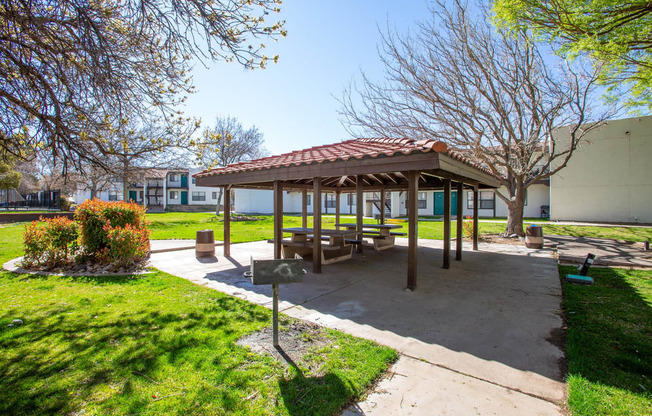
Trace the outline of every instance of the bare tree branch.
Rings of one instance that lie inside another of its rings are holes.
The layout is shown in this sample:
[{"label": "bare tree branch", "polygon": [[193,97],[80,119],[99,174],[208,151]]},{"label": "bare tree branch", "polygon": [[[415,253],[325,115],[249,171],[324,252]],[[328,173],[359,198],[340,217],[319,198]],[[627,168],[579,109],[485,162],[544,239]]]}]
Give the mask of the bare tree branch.
[{"label": "bare tree branch", "polygon": [[[574,66],[548,55],[523,32],[513,36],[493,28],[487,18],[487,10],[481,6],[470,10],[462,0],[447,3],[437,2],[431,7],[431,20],[420,22],[415,34],[400,35],[390,30],[383,34],[381,58],[385,68],[385,80],[374,81],[363,73],[361,81],[350,86],[343,94],[341,115],[344,126],[354,135],[369,134],[387,137],[407,137],[442,140],[452,147],[479,161],[500,178],[507,192],[496,194],[509,206],[508,232],[522,234],[522,218],[527,188],[538,181],[549,177],[567,164],[575,149],[587,132],[601,125],[615,111],[605,107],[596,112],[591,105],[595,99],[596,73],[576,62]],[[558,126],[571,126],[571,139],[569,144],[557,143],[551,131]]]}]

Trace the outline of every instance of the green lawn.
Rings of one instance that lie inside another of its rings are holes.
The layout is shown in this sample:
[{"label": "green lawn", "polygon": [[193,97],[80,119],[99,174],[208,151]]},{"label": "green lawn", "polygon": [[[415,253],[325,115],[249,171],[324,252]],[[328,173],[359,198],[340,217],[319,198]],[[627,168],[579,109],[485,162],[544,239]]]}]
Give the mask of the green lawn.
[{"label": "green lawn", "polygon": [[[398,357],[393,350],[334,331],[324,330],[329,343],[309,352],[297,367],[285,367],[268,356],[256,354],[234,342],[241,336],[269,325],[271,312],[266,309],[160,272],[140,277],[40,277],[0,272],[0,402],[0,414],[40,415],[59,414],[113,415],[134,414],[157,415],[273,414],[284,415],[332,415],[363,392]],[[20,256],[23,225],[0,226],[0,262]],[[8,327],[13,319],[22,319],[25,325]]]},{"label": "green lawn", "polygon": [[[299,368],[287,367],[235,344],[236,339],[269,324],[270,311],[160,272],[137,278],[110,278],[29,277],[0,272],[0,290],[0,414],[91,414],[284,414],[293,415],[332,414],[358,395],[397,357],[395,351],[333,331],[326,331],[332,343],[309,354]],[[564,309],[568,326],[567,339],[569,406],[573,415],[652,415],[652,272],[592,268],[595,286],[587,287],[564,284]],[[152,227],[152,238],[194,238],[197,229],[213,228],[218,239],[222,238],[222,224],[214,214],[148,214]],[[545,232],[640,241],[652,237],[652,232],[645,228],[561,226],[546,223]],[[261,221],[232,223],[232,241],[240,242],[272,238],[272,216],[259,216]],[[21,255],[23,224],[0,226],[0,262]],[[442,239],[442,222],[419,221],[419,237]],[[502,232],[503,223],[480,223],[481,234]],[[289,215],[284,217],[284,226],[300,226],[301,218]],[[24,319],[25,326],[6,327],[15,318]],[[324,227],[332,228],[334,216],[324,216]],[[576,269],[561,267],[561,276]],[[342,222],[354,221],[349,215]]]},{"label": "green lawn", "polygon": [[[223,240],[223,229],[222,216],[217,216],[212,213],[155,213],[146,215],[151,224],[151,239],[166,239],[170,238],[189,239],[195,239],[196,231],[202,229],[213,229],[217,240]],[[566,235],[639,241],[652,240],[652,228],[633,227],[570,226],[548,223],[543,226],[545,235]],[[256,215],[260,220],[251,222],[235,221],[231,223],[231,242],[242,242],[255,241],[273,238],[273,217],[269,215]],[[443,240],[443,222],[438,221],[420,220],[418,226],[419,238]],[[480,235],[489,234],[496,234],[504,232],[505,224],[500,222],[479,222],[479,229]],[[283,221],[285,227],[294,227],[301,226],[301,217],[296,215],[285,215]],[[334,228],[335,219],[334,215],[323,215],[322,220],[323,228]],[[355,222],[355,217],[342,215],[341,222]],[[452,237],[456,237],[456,223],[452,222],[451,227]],[[407,233],[408,223],[404,222],[400,231]],[[364,222],[377,223],[374,219],[365,218]],[[308,226],[312,226],[312,217],[308,216]]]},{"label": "green lawn", "polygon": [[[580,286],[564,283],[564,308],[567,326],[567,356],[569,369],[568,378],[569,393],[568,404],[574,416],[593,416],[608,415],[612,416],[633,415],[652,415],[652,271],[592,268],[589,273],[595,280],[594,286]],[[577,271],[575,267],[560,267],[560,276]]]}]

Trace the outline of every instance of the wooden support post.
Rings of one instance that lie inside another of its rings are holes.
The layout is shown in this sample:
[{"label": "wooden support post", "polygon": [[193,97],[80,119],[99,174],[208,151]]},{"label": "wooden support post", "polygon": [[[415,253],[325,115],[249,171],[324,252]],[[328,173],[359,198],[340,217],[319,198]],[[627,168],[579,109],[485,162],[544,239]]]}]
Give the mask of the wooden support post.
[{"label": "wooden support post", "polygon": [[[356,229],[359,234],[359,238],[363,238],[362,237],[363,226],[362,228],[363,221],[364,208],[363,199],[363,175],[358,175],[356,179]],[[363,248],[362,244],[357,244],[357,253],[363,253]]]},{"label": "wooden support post", "polygon": [[274,259],[281,259],[282,241],[283,235],[282,231],[283,225],[283,194],[282,183],[279,181],[274,181],[273,185],[274,197]]},{"label": "wooden support post", "polygon": [[409,182],[408,187],[408,259],[407,282],[407,288],[411,290],[415,290],[417,285],[417,274],[418,234],[418,188],[419,172],[410,172],[408,178]]},{"label": "wooden support post", "polygon": [[308,196],[307,189],[303,187],[302,192],[302,226],[303,228],[307,228],[307,202]]},{"label": "wooden support post", "polygon": [[464,220],[463,211],[463,183],[458,181],[457,186],[457,228],[456,251],[456,255],[455,259],[458,261],[462,260],[463,238],[463,218]]},{"label": "wooden support post", "polygon": [[444,221],[443,228],[444,226],[443,256],[443,268],[447,270],[450,266],[450,257],[451,235],[450,223],[451,219],[451,208],[450,204],[451,200],[451,179],[444,179]]},{"label": "wooden support post", "polygon": [[225,186],[223,191],[224,197],[223,196],[224,204],[224,216],[223,220],[224,234],[224,257],[230,257],[230,228],[231,210],[230,197],[231,189],[231,185]]},{"label": "wooden support post", "polygon": [[340,199],[341,193],[340,191],[336,191],[335,196],[336,194],[335,203],[336,207],[335,208],[335,223],[338,224],[340,223]]},{"label": "wooden support post", "polygon": [[321,273],[321,203],[316,201],[321,201],[321,177],[315,177],[313,187],[313,264],[313,273]]},{"label": "wooden support post", "polygon": [[385,188],[381,188],[380,203],[381,208],[380,217],[380,224],[385,224],[385,215],[386,193]]},{"label": "wooden support post", "polygon": [[473,190],[473,199],[474,203],[473,208],[473,250],[476,251],[478,250],[478,230],[479,208],[479,199],[478,201],[479,196],[478,187],[476,186]]}]

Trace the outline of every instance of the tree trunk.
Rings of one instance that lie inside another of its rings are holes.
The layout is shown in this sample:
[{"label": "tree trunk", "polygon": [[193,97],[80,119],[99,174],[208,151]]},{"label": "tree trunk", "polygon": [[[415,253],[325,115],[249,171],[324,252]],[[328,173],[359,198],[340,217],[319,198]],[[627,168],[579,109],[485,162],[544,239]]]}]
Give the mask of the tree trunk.
[{"label": "tree trunk", "polygon": [[523,215],[524,201],[520,200],[520,198],[516,198],[512,200],[505,203],[508,208],[508,212],[506,229],[505,233],[507,236],[515,234],[521,237],[525,235],[523,227]]},{"label": "tree trunk", "polygon": [[218,193],[218,195],[216,207],[216,215],[220,215],[220,207],[223,194],[223,187],[220,187]]}]

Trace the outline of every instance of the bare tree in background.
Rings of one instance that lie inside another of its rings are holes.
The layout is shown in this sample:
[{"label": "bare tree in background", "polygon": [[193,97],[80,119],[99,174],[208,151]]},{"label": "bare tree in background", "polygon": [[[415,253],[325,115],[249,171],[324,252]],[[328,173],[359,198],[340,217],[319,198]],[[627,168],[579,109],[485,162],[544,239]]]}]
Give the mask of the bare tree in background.
[{"label": "bare tree in background", "polygon": [[[234,117],[217,117],[214,127],[205,129],[200,138],[192,142],[192,147],[195,152],[195,157],[198,164],[205,168],[221,167],[247,160],[255,159],[269,154],[264,146],[263,134],[254,126],[247,129]],[[224,189],[220,187],[217,201],[216,214],[220,214],[220,206]]]},{"label": "bare tree in background", "polygon": [[129,185],[142,179],[142,168],[167,168],[171,166],[182,166],[179,149],[186,149],[189,145],[190,137],[199,127],[199,123],[180,123],[174,126],[153,122],[150,116],[140,120],[136,118],[124,123],[119,130],[111,130],[104,138],[107,143],[107,161],[106,166],[91,163],[91,170],[85,168],[83,174],[94,173],[96,177],[102,172],[110,173],[115,177],[120,178],[123,185],[123,199],[127,202]]},{"label": "bare tree in background", "polygon": [[[523,235],[523,211],[528,187],[540,180],[547,178],[566,166],[574,151],[587,132],[599,126],[614,111],[602,109],[599,115],[593,114],[591,105],[595,100],[596,74],[577,64],[573,66],[552,56],[548,56],[523,32],[514,35],[492,28],[486,9],[481,6],[470,10],[465,2],[434,3],[431,7],[431,20],[419,22],[416,34],[398,35],[389,30],[383,37],[381,59],[385,67],[385,80],[377,82],[362,74],[361,85],[354,85],[343,93],[341,119],[353,135],[360,132],[388,137],[405,137],[441,140],[487,167],[500,179],[503,187],[495,192],[508,206],[507,234]],[[570,142],[558,142],[552,132],[561,125],[570,132]]]},{"label": "bare tree in background", "polygon": [[152,111],[162,123],[173,125],[184,120],[177,108],[193,90],[191,70],[196,61],[234,61],[249,69],[262,68],[279,57],[264,56],[264,42],[285,36],[284,22],[273,19],[273,15],[279,12],[281,0],[235,1],[173,0],[98,1],[78,0],[4,0],[0,5],[0,129],[0,153],[22,158],[46,149],[61,162],[64,170],[70,165],[79,168],[85,161],[103,165],[110,151],[103,140],[106,130],[118,130],[125,119]]}]

